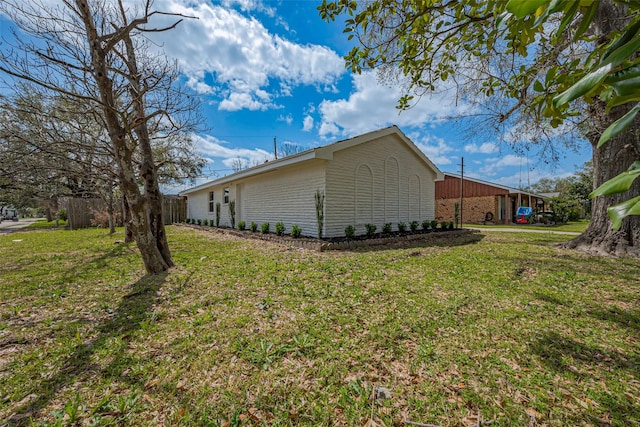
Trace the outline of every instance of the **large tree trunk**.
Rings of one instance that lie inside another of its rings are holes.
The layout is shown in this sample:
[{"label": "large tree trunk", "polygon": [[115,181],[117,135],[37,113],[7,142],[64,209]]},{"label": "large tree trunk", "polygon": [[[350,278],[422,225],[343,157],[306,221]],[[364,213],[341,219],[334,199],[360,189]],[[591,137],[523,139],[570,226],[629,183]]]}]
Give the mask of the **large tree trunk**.
[{"label": "large tree trunk", "polygon": [[[617,255],[623,255],[627,254],[640,255],[640,216],[629,216],[624,220],[620,229],[614,232],[612,225],[607,213],[607,208],[623,201],[640,195],[640,179],[637,179],[628,192],[610,196],[603,196],[597,197],[593,200],[591,214],[591,221],[584,233],[567,243],[566,247],[578,249],[591,253]],[[636,118],[631,128],[627,129],[624,133],[609,141],[600,148],[596,147],[599,135],[588,135],[593,147],[593,160],[594,188],[627,169],[639,157],[640,149],[640,119]],[[619,108],[620,111],[613,112],[608,117],[610,123],[629,108]]]},{"label": "large tree trunk", "polygon": [[[145,146],[149,141],[142,141],[142,163],[140,170],[146,191],[141,194],[138,184],[138,178],[133,158],[133,148],[128,146],[131,128],[128,123],[121,123],[117,111],[118,103],[109,74],[108,58],[112,53],[103,49],[111,43],[130,36],[127,32],[116,32],[110,36],[119,40],[103,39],[98,34],[88,2],[84,0],[75,0],[86,29],[87,39],[90,47],[94,78],[100,94],[105,121],[113,148],[114,155],[118,168],[118,178],[123,195],[128,204],[130,216],[128,229],[132,234],[140,251],[147,274],[161,273],[174,265],[169,252],[163,223],[158,227],[158,217],[162,220],[162,209],[158,213],[156,199],[161,198],[157,183],[157,177],[149,146]],[[146,124],[139,113],[135,129],[138,134],[143,127],[146,131]],[[134,102],[144,111],[142,98],[138,98]],[[136,87],[129,87],[134,92],[138,92]],[[140,76],[133,75],[134,80]],[[129,69],[133,65],[128,63]]]},{"label": "large tree trunk", "polygon": [[[596,197],[592,204],[590,224],[583,234],[567,243],[566,247],[579,249],[592,253],[618,255],[632,254],[640,256],[640,216],[628,216],[618,231],[614,231],[606,209],[623,201],[640,195],[640,179],[637,179],[628,192],[616,195]],[[597,148],[598,139],[605,128],[624,115],[630,109],[629,104],[614,108],[609,113],[605,113],[603,103],[595,102],[590,108],[588,113],[593,129],[587,136],[593,148],[593,178],[595,188],[629,168],[632,163],[640,157],[640,116],[637,116],[632,125],[621,134],[605,143],[602,147]],[[606,40],[606,36],[625,22],[625,10],[607,1],[602,1],[598,14],[594,21],[596,25],[596,31],[602,40]]]}]

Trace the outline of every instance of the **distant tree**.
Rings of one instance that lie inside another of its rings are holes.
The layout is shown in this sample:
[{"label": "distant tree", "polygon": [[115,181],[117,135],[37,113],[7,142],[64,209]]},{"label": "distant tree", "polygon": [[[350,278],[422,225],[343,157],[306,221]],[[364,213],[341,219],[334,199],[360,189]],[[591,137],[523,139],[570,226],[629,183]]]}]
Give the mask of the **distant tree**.
[{"label": "distant tree", "polygon": [[285,142],[278,147],[278,157],[286,157],[303,151],[305,149],[301,146],[290,142]]},{"label": "distant tree", "polygon": [[[146,34],[173,29],[183,18],[176,14],[152,10],[150,0],[146,0],[140,8],[131,7],[120,0],[109,2],[89,2],[85,0],[72,0],[56,5],[41,1],[4,0],[0,5],[0,12],[11,19],[28,37],[16,33],[12,41],[14,49],[6,42],[0,57],[0,71],[11,77],[31,82],[52,94],[60,94],[86,102],[90,107],[90,112],[98,114],[108,137],[112,162],[128,214],[127,225],[140,250],[146,271],[151,274],[160,273],[173,265],[162,217],[162,197],[159,187],[159,164],[154,156],[153,137],[176,138],[193,130],[197,122],[197,101],[183,91],[175,65],[151,50]],[[157,27],[150,25],[150,19],[173,18],[173,22]]]},{"label": "distant tree", "polygon": [[562,191],[563,195],[570,199],[579,201],[581,204],[590,206],[590,194],[594,191],[593,176],[593,166],[591,161],[584,164],[582,169],[577,171],[575,174],[567,178],[567,183],[565,187]]},{"label": "distant tree", "polygon": [[231,163],[231,167],[234,172],[238,172],[247,168],[246,162],[242,159],[242,158],[238,157],[234,159],[233,159]]},{"label": "distant tree", "polygon": [[540,179],[537,183],[532,184],[527,190],[536,193],[547,193],[556,192],[557,183],[559,182],[557,178],[545,178]]}]

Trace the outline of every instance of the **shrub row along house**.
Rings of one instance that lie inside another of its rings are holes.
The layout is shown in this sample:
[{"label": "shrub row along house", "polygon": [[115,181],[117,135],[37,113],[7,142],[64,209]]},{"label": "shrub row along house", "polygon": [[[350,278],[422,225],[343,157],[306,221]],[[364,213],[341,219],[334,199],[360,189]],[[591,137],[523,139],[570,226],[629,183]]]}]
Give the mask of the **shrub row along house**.
[{"label": "shrub row along house", "polygon": [[384,223],[392,223],[395,230],[398,224],[435,219],[435,181],[445,179],[442,173],[397,126],[392,126],[269,162],[191,188],[181,193],[188,197],[187,218],[211,221],[221,226],[233,226],[241,221],[247,223],[285,223],[287,234],[293,225],[299,226],[305,236],[318,236],[319,224],[322,230],[320,238],[342,237],[348,225],[355,227],[356,234],[365,234],[365,224],[374,224],[380,231]]}]

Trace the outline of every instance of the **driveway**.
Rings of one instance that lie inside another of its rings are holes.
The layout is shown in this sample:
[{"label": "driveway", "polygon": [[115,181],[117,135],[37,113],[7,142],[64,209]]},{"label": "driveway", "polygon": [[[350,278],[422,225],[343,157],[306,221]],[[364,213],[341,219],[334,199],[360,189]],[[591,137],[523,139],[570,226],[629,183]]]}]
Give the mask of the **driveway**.
[{"label": "driveway", "polygon": [[0,235],[8,234],[26,227],[30,224],[41,219],[42,218],[22,218],[17,221],[3,220],[0,224]]}]

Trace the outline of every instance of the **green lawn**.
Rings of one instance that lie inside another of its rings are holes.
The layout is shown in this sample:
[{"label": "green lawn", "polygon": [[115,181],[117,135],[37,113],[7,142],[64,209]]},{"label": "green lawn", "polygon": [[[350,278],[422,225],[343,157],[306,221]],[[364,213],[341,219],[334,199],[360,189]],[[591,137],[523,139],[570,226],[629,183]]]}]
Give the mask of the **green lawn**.
[{"label": "green lawn", "polygon": [[[25,228],[29,229],[47,229],[56,228],[56,222],[55,220],[51,221],[46,221],[44,218],[43,220],[39,220],[34,222],[30,224]],[[57,228],[65,228],[67,224],[67,221],[63,220],[58,220]]]},{"label": "green lawn", "polygon": [[563,224],[552,225],[536,224],[528,224],[522,225],[518,224],[500,225],[467,224],[464,224],[464,227],[483,228],[515,228],[530,229],[543,230],[556,231],[571,232],[582,233],[587,227],[590,221],[586,220],[582,220],[578,221],[573,221]]},{"label": "green lawn", "polygon": [[[548,234],[496,233],[454,239],[438,245],[351,252],[312,252],[260,241],[245,240],[181,227],[168,227],[170,243],[177,267],[165,275],[146,278],[135,245],[119,243],[123,235],[110,236],[103,230],[32,232],[0,237],[0,425],[63,425],[362,426],[372,418],[380,425],[402,425],[402,420],[446,426],[471,426],[479,415],[493,426],[637,425],[640,421],[640,260],[595,258],[554,246],[569,237]],[[384,387],[391,391],[391,399],[371,401],[373,387]]]}]

